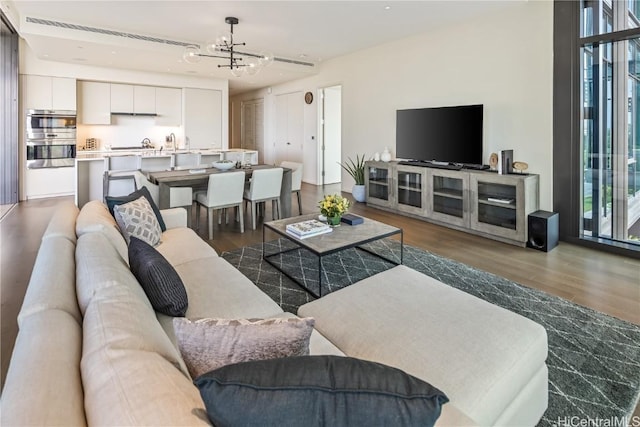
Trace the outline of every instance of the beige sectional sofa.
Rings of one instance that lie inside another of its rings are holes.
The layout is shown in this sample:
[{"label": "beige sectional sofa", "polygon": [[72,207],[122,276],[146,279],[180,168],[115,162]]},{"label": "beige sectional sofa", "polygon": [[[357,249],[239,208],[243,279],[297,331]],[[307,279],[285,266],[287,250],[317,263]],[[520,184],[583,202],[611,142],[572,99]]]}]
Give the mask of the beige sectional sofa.
[{"label": "beige sectional sofa", "polygon": [[[70,203],[56,212],[45,232],[18,320],[19,331],[2,395],[0,421],[2,426],[25,425],[210,425],[197,387],[193,385],[175,342],[171,318],[155,312],[141,287],[129,269],[127,246],[106,206],[97,201],[92,201],[79,210]],[[185,285],[189,301],[186,317],[250,318],[295,316],[287,313],[221,257],[186,225],[186,210],[178,208],[161,211],[167,228],[157,249],[173,265]],[[343,326],[333,327],[324,305],[309,305],[300,312],[317,312],[324,333],[334,336],[334,344],[316,330],[311,336],[310,353],[342,355],[350,353],[374,360],[378,357],[375,351],[361,351],[362,345],[372,345],[371,337],[356,330],[351,339],[345,336]],[[467,401],[450,396],[452,402],[445,405],[437,425],[478,425],[489,419],[498,420],[504,408],[490,409],[489,415],[474,406],[460,407],[457,402],[467,406]],[[511,391],[513,396],[502,397],[501,404],[518,398],[518,392]],[[473,378],[467,378],[468,387],[474,388]],[[379,361],[389,361],[388,354],[382,354]],[[385,342],[376,342],[373,347],[385,346]],[[390,349],[400,355],[404,349]],[[336,316],[346,315],[337,311]]]}]

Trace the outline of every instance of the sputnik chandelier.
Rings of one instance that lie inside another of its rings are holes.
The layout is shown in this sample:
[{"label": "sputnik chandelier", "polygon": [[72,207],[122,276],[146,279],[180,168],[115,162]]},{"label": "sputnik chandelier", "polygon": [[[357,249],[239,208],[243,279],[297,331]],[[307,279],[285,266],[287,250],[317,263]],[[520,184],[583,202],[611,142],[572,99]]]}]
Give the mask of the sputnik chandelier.
[{"label": "sputnik chandelier", "polygon": [[276,57],[270,52],[251,53],[237,50],[236,46],[245,46],[247,43],[236,43],[234,40],[234,25],[238,25],[239,21],[237,17],[226,17],[225,22],[230,25],[230,31],[222,33],[216,38],[215,42],[207,43],[203,50],[200,46],[194,45],[190,45],[186,47],[182,58],[189,63],[198,63],[202,57],[227,59],[229,64],[218,64],[217,68],[229,68],[233,76],[239,77],[245,74],[254,75],[258,73],[261,69],[270,65],[275,61],[290,63],[298,65],[309,66],[314,67],[313,63]]}]

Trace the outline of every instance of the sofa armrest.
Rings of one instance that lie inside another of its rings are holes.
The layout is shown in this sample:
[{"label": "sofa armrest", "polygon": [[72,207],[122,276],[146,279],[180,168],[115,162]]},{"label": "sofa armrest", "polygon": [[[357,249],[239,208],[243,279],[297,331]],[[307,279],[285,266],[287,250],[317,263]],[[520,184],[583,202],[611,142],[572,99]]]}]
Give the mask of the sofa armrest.
[{"label": "sofa armrest", "polygon": [[180,207],[176,208],[159,210],[165,223],[167,229],[182,227],[187,227],[187,210]]}]

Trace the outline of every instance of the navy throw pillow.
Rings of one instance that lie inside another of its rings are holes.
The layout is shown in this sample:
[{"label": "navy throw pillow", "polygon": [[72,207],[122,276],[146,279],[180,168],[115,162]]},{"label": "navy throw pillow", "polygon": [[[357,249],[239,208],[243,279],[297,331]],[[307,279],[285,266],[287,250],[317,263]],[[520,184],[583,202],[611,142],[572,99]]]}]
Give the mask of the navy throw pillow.
[{"label": "navy throw pillow", "polygon": [[398,369],[377,363],[348,357],[332,356],[301,356],[239,363],[225,366],[198,377],[194,382],[199,389],[211,422],[215,425],[274,426],[433,426],[441,413],[441,406],[449,400],[444,393],[429,384]]},{"label": "navy throw pillow", "polygon": [[188,306],[188,297],[183,282],[173,267],[157,250],[147,243],[131,235],[128,251],[130,269],[144,290],[153,308],[160,313],[175,317],[184,317]]},{"label": "navy throw pillow", "polygon": [[146,187],[143,187],[126,196],[109,196],[105,197],[106,204],[112,216],[114,215],[114,207],[118,205],[128,203],[132,201],[136,200],[142,196],[144,196],[147,200],[151,206],[160,226],[162,232],[166,231],[166,226],[163,220],[162,216],[158,207],[154,201],[149,191]]}]

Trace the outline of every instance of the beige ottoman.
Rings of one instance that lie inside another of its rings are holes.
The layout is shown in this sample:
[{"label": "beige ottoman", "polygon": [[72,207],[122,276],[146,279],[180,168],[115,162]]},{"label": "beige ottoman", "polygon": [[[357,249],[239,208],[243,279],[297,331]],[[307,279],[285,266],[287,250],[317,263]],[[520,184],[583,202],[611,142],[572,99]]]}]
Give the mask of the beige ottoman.
[{"label": "beige ottoman", "polygon": [[451,404],[478,425],[536,425],[546,409],[548,401],[547,338],[545,329],[535,322],[444,284],[405,266],[398,266],[300,307],[297,314],[316,318],[316,329],[349,356],[375,361],[399,368],[436,386],[447,394]]}]

